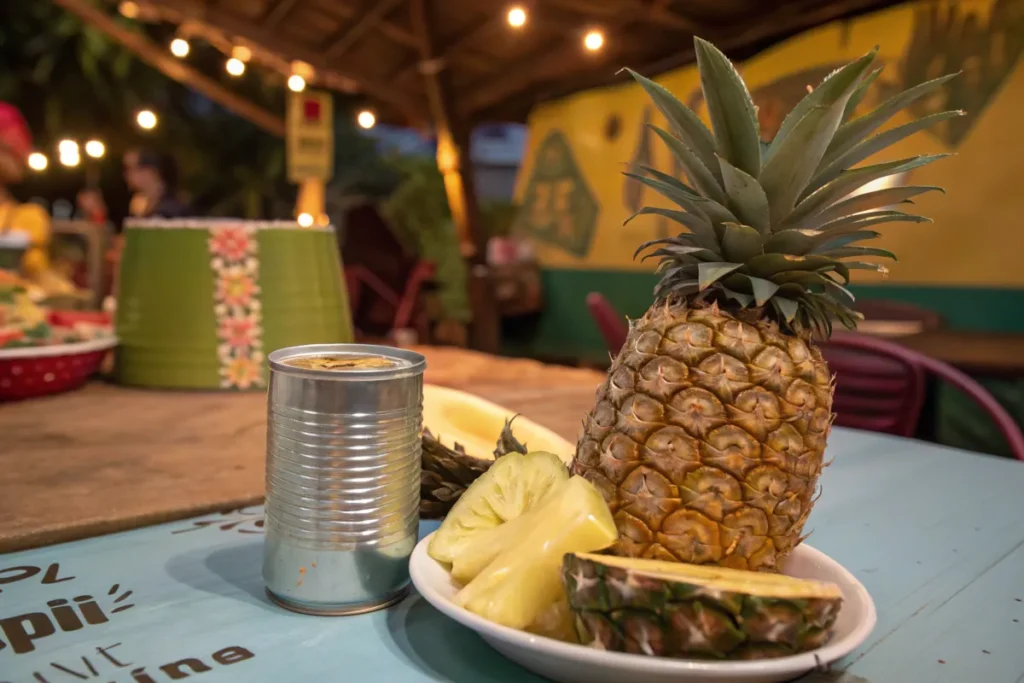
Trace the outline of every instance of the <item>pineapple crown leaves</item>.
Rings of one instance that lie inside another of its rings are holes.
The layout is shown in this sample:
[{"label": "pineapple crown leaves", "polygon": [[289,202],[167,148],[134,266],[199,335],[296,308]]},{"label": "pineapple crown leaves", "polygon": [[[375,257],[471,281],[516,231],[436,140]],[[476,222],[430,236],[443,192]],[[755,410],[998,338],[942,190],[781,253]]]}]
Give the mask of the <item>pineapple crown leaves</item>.
[{"label": "pineapple crown leaves", "polygon": [[627,68],[667,121],[667,129],[651,126],[686,174],[687,182],[647,166],[633,164],[624,174],[658,193],[676,207],[644,207],[631,216],[658,215],[678,223],[683,229],[677,236],[653,240],[641,245],[634,256],[659,259],[660,280],[654,291],[657,300],[685,300],[696,305],[716,305],[731,311],[751,309],[793,331],[829,336],[834,321],[853,329],[861,316],[853,310],[854,298],[847,288],[853,269],[887,273],[885,266],[863,259],[896,259],[892,252],[859,244],[880,236],[873,226],[898,222],[923,223],[930,219],[898,210],[919,195],[942,188],[927,186],[894,186],[863,192],[868,183],[900,175],[947,155],[926,155],[858,166],[877,153],[926,128],[963,114],[959,111],[938,112],[886,130],[879,130],[900,111],[940,88],[956,74],[936,78],[898,93],[862,116],[854,113],[882,68],[873,68],[878,48],[832,72],[791,110],[770,143],[761,139],[756,110],[748,88],[730,61],[710,43],[695,37],[697,64],[711,128],[663,86]]}]

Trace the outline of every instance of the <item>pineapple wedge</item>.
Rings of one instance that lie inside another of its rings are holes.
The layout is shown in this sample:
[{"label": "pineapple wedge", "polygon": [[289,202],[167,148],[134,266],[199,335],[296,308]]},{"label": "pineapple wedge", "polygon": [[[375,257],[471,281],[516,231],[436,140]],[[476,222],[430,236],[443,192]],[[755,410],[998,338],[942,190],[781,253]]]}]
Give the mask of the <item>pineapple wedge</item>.
[{"label": "pineapple wedge", "polygon": [[[473,539],[461,547],[461,552],[485,558],[496,551],[493,558],[455,597],[455,603],[491,621],[517,629],[534,629],[553,633],[558,631],[557,604],[564,596],[560,575],[563,556],[568,553],[590,552],[610,547],[618,536],[612,515],[600,492],[582,477],[572,477],[544,500],[542,504],[501,528],[501,537],[497,543],[493,537],[480,536],[484,549],[475,548]],[[555,626],[546,625],[552,616]]]},{"label": "pineapple wedge", "polygon": [[511,453],[502,456],[461,495],[433,537],[428,548],[428,554],[438,562],[459,567],[453,573],[460,582],[467,582],[478,571],[491,561],[478,555],[470,557],[463,552],[463,547],[479,539],[478,552],[490,547],[491,559],[500,551],[505,523],[518,517],[536,506],[555,489],[569,479],[568,471],[562,459],[550,453],[537,451],[529,454]]}]

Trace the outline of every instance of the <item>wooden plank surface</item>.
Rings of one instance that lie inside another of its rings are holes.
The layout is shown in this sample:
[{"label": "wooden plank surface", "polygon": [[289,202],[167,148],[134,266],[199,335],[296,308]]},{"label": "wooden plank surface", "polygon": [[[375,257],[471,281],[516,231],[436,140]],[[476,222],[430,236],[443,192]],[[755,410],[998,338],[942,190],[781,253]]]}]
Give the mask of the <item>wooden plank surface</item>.
[{"label": "wooden plank surface", "polygon": [[[0,552],[75,539],[260,502],[263,494],[266,401],[264,393],[165,392],[130,389],[95,382],[77,392],[0,406]],[[547,365],[528,360],[501,358],[454,348],[418,348],[428,357],[427,382],[468,390],[522,414],[574,441],[603,375],[595,371]]]},{"label": "wooden plank surface", "polygon": [[[267,602],[261,577],[262,511],[258,507],[241,512],[182,521],[0,556],[0,623],[16,633],[19,616],[42,624],[26,652],[0,647],[0,681],[70,683],[77,680],[128,681],[130,671],[141,668],[156,681],[170,680],[160,667],[190,657],[206,667],[200,678],[211,683],[266,681],[357,681],[361,683],[536,683],[542,680],[501,657],[473,633],[445,617],[416,595],[388,610],[347,618],[318,618],[289,613]],[[863,582],[875,601],[879,622],[863,646],[833,668],[850,676],[810,677],[810,681],[893,683],[1021,683],[1024,672],[1024,502],[1024,464],[891,437],[835,429],[830,439],[821,496],[809,520],[809,543],[836,559]],[[56,625],[47,602],[92,595],[107,621],[68,631]],[[422,533],[436,525],[424,522]]]}]

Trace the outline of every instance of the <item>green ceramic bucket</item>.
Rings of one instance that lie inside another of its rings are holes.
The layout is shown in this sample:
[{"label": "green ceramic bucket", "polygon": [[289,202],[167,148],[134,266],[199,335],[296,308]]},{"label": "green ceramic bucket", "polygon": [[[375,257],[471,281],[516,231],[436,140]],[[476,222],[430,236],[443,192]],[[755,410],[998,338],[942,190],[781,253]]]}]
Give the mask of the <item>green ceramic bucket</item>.
[{"label": "green ceramic bucket", "polygon": [[118,286],[117,331],[120,341],[115,374],[121,384],[155,388],[244,390],[265,389],[268,376],[266,356],[276,349],[304,344],[353,342],[352,324],[335,234],[332,228],[304,228],[287,221],[262,222],[226,219],[127,220]]}]

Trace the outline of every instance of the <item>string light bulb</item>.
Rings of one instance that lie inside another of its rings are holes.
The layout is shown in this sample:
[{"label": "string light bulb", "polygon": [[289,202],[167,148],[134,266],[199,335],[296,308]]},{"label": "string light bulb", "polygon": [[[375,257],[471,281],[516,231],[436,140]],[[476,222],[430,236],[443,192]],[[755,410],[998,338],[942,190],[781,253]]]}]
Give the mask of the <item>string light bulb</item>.
[{"label": "string light bulb", "polygon": [[232,58],[228,59],[225,65],[226,70],[228,74],[234,77],[239,77],[245,73],[245,63],[241,60],[233,56]]},{"label": "string light bulb", "polygon": [[244,63],[249,62],[252,57],[252,52],[249,47],[242,45],[237,45],[232,48],[232,57]]},{"label": "string light bulb", "polygon": [[304,212],[299,214],[297,218],[297,222],[301,227],[306,228],[311,227],[314,222],[313,216],[309,213]]},{"label": "string light bulb", "polygon": [[510,8],[507,14],[507,23],[514,28],[520,28],[525,25],[527,18],[526,12],[522,7],[517,5]]},{"label": "string light bulb", "polygon": [[48,165],[48,158],[43,154],[39,152],[34,152],[29,155],[27,162],[29,168],[35,171],[40,172],[46,169]]},{"label": "string light bulb", "polygon": [[584,38],[584,45],[586,49],[592,52],[600,50],[604,44],[604,36],[602,32],[595,29],[587,32]]},{"label": "string light bulb", "polygon": [[77,147],[73,152],[61,153],[59,159],[61,164],[67,167],[76,167],[80,164],[81,160]]},{"label": "string light bulb", "polygon": [[170,51],[175,57],[184,58],[189,54],[190,49],[190,45],[188,41],[182,38],[174,38],[170,44]]},{"label": "string light bulb", "polygon": [[313,66],[301,60],[293,60],[290,65],[290,72],[301,76],[308,81],[312,79],[315,74],[315,70]]},{"label": "string light bulb", "polygon": [[76,141],[69,139],[63,139],[58,144],[58,151],[60,155],[70,155],[79,153],[79,147]]},{"label": "string light bulb", "polygon": [[140,127],[145,130],[151,130],[156,127],[158,120],[156,114],[150,110],[146,109],[138,112],[136,116],[136,121],[139,126]]},{"label": "string light bulb", "polygon": [[93,139],[86,142],[85,147],[85,151],[88,156],[95,159],[102,158],[105,154],[105,145],[99,140]]},{"label": "string light bulb", "polygon": [[292,74],[287,81],[288,89],[294,92],[302,92],[306,87],[306,81],[300,74]]},{"label": "string light bulb", "polygon": [[357,124],[364,129],[372,129],[376,123],[376,118],[373,112],[369,110],[361,110],[357,116]]},{"label": "string light bulb", "polygon": [[138,18],[140,11],[138,4],[129,0],[125,0],[119,4],[118,9],[121,15],[127,18],[132,19]]}]

